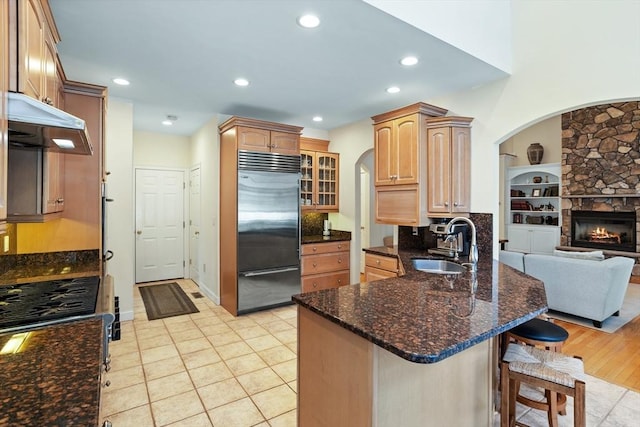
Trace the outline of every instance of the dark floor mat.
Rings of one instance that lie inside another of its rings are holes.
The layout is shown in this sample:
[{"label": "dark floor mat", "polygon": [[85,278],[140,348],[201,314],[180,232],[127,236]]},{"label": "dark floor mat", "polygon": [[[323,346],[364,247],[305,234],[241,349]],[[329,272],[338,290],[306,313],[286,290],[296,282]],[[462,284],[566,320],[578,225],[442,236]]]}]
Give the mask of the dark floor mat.
[{"label": "dark floor mat", "polygon": [[138,287],[143,300],[148,319],[153,320],[199,312],[194,304],[176,282]]}]

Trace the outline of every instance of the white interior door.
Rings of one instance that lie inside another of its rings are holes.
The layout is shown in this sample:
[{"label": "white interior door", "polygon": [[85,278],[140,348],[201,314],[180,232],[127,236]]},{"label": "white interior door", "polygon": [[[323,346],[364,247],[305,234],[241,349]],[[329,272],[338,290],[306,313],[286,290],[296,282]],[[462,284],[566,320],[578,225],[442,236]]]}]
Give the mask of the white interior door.
[{"label": "white interior door", "polygon": [[200,188],[200,167],[196,166],[190,170],[189,187],[189,202],[190,206],[189,213],[190,217],[189,222],[189,277],[199,285],[200,267],[201,263],[199,254],[200,234],[201,201]]},{"label": "white interior door", "polygon": [[171,279],[184,277],[184,172],[171,170],[136,169],[136,283]]},{"label": "white interior door", "polygon": [[[361,185],[361,192],[360,190],[361,202],[360,228],[361,234],[361,248],[366,248],[370,247],[370,226],[369,222],[370,214],[370,176],[368,170],[361,165],[360,169]],[[365,266],[365,252],[361,250],[360,252],[361,258],[360,266],[361,274],[364,274]]]}]

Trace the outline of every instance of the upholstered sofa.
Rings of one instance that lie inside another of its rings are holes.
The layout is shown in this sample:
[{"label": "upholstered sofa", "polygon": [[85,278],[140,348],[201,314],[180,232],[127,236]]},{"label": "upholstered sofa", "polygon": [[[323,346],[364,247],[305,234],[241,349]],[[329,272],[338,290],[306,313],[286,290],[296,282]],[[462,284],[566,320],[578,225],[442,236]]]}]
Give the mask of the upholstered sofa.
[{"label": "upholstered sofa", "polygon": [[600,260],[575,258],[570,255],[561,256],[557,255],[526,254],[502,250],[499,261],[540,280],[544,283],[549,309],[589,319],[593,321],[594,326],[601,327],[604,320],[613,315],[619,315],[628,285],[634,263],[634,259],[618,256]]}]

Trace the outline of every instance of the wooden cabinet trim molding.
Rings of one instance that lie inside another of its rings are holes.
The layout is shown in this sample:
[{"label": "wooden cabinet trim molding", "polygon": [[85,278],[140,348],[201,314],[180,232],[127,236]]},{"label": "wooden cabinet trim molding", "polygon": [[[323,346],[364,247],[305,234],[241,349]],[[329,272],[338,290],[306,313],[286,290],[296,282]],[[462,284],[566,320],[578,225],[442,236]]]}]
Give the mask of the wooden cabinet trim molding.
[{"label": "wooden cabinet trim molding", "polygon": [[300,138],[300,150],[313,151],[319,151],[328,152],[328,148],[330,141],[326,140],[311,138],[302,136]]},{"label": "wooden cabinet trim molding", "polygon": [[452,116],[448,116],[444,117],[430,117],[425,120],[427,128],[436,127],[470,127],[470,124],[474,119],[470,117]]},{"label": "wooden cabinet trim molding", "polygon": [[266,130],[297,134],[300,135],[304,127],[295,126],[272,122],[265,121],[254,119],[234,116],[229,119],[220,125],[219,126],[219,132],[222,133],[234,127],[239,126],[255,128]]},{"label": "wooden cabinet trim molding", "polygon": [[440,117],[445,115],[448,111],[446,109],[428,104],[420,102],[408,106],[370,117],[374,121],[374,125],[383,122],[391,120],[412,114],[419,113],[433,117]]}]

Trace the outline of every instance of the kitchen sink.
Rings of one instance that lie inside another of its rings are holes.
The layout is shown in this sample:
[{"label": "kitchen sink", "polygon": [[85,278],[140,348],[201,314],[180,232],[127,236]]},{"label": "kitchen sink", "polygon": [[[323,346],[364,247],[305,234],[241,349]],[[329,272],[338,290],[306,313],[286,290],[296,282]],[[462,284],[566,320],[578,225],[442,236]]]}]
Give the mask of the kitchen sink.
[{"label": "kitchen sink", "polygon": [[468,270],[463,266],[451,261],[436,259],[427,259],[413,258],[412,263],[415,269],[424,272],[438,274],[460,274],[465,272]]}]

